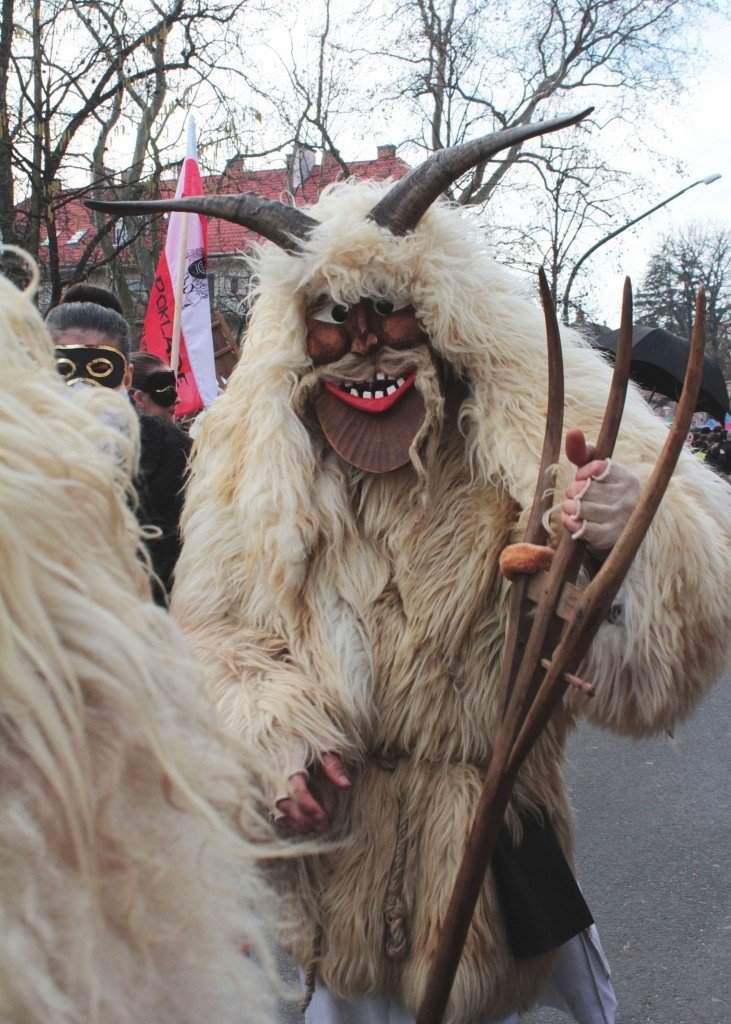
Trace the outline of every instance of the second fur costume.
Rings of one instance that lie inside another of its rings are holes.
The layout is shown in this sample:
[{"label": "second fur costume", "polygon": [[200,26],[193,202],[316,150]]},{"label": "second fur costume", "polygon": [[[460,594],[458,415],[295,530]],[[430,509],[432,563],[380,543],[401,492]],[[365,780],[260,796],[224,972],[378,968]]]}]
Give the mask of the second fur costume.
[{"label": "second fur costume", "polygon": [[[333,796],[334,834],[347,842],[287,870],[281,884],[295,923],[288,945],[303,967],[315,957],[320,981],[346,999],[384,992],[411,1014],[418,1007],[501,711],[498,681],[504,633],[507,586],[497,570],[500,551],[520,535],[536,482],[547,392],[542,314],[488,256],[477,224],[455,210],[433,205],[407,233],[386,229],[371,213],[388,195],[373,185],[346,183],[327,191],[308,213],[317,224],[295,253],[265,246],[257,259],[255,304],[243,356],[224,394],[210,410],[199,441],[184,516],[184,544],[172,606],[207,668],[208,685],[229,728],[285,777],[335,751],[343,757],[354,777],[353,790]],[[567,700],[521,771],[507,820],[515,841],[532,812],[546,813],[566,855],[571,858],[571,817],[561,770],[565,737],[579,711],[617,732],[638,736],[658,732],[686,716],[725,666],[731,613],[722,595],[731,565],[729,489],[687,454],[620,593],[618,613],[602,627],[582,672],[599,686],[591,704]],[[518,960],[511,950],[492,878],[480,899],[451,997],[450,1021],[494,1020],[531,1003],[550,966],[551,955]],[[608,391],[609,367],[575,335],[566,332],[566,423],[596,438]],[[352,397],[350,408],[403,390],[409,380],[422,405],[419,415],[380,421],[382,450],[406,459],[386,473],[362,468],[373,454],[372,431],[338,406],[330,417],[321,396],[340,389]],[[630,393],[615,458],[645,480],[653,465],[666,431],[635,391]],[[349,324],[364,316],[359,345],[318,355],[310,342],[318,324]],[[412,308],[422,335],[388,345],[398,312]],[[570,477],[564,465],[557,486],[562,491]]]}]

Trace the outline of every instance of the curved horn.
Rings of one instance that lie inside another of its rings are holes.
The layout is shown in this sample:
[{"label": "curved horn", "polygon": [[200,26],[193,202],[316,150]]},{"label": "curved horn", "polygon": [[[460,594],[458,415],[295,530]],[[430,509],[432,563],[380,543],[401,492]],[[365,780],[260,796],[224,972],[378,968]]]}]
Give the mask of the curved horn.
[{"label": "curved horn", "polygon": [[521,144],[528,139],[578,123],[590,114],[594,108],[590,107],[578,113],[531,124],[515,126],[460,145],[440,150],[396,183],[371,211],[370,218],[397,235],[402,235],[415,228],[428,208],[450,185],[471,168],[488,160],[500,151]]},{"label": "curved horn", "polygon": [[129,201],[109,201],[89,200],[84,203],[87,207],[117,216],[170,211],[193,212],[226,220],[244,226],[270,240],[280,247],[294,253],[301,251],[301,244],[319,223],[295,207],[262,197],[252,192],[235,195],[221,195],[189,196],[167,200]]}]

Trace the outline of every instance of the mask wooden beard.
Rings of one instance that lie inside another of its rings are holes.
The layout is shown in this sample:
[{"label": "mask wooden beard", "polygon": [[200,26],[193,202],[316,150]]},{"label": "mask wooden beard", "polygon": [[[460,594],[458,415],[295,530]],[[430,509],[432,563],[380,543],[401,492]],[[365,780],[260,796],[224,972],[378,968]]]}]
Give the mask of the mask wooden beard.
[{"label": "mask wooden beard", "polygon": [[[378,474],[392,471],[409,463],[411,447],[424,421],[426,412],[423,398],[414,386],[413,372],[401,388],[402,394],[396,393],[397,401],[389,407],[377,412],[366,411],[348,403],[345,399],[350,396],[344,385],[325,385],[315,401],[315,410],[323,433],[332,447],[344,461],[365,472]],[[357,388],[377,394],[379,381],[376,377],[373,381],[358,382]]]},{"label": "mask wooden beard", "polygon": [[411,448],[425,421],[426,406],[417,384],[417,368],[408,364],[409,355],[400,349],[426,348],[427,337],[410,306],[395,309],[391,301],[364,299],[351,308],[324,298],[307,316],[307,348],[315,365],[337,363],[342,377],[324,381],[314,401],[315,412],[326,439],[344,461],[364,472],[380,474],[400,468],[410,461]]}]

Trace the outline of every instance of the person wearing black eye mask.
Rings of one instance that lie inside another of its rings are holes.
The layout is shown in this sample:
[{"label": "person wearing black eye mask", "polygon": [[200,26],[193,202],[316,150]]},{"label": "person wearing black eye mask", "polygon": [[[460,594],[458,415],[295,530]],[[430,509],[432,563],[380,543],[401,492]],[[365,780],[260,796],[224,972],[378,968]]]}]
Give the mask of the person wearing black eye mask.
[{"label": "person wearing black eye mask", "polygon": [[166,605],[180,548],[178,524],[181,513],[191,439],[174,424],[175,378],[169,367],[156,357],[147,353],[130,353],[129,330],[114,294],[102,288],[84,286],[68,292],[60,304],[47,314],[46,323],[56,345],[57,368],[69,385],[89,384],[129,393],[139,415],[140,439],[140,463],[135,485],[139,500],[137,514],[141,525],[157,527],[160,536],[149,538],[146,543],[156,577],[154,592],[157,603]]},{"label": "person wearing black eye mask", "polygon": [[172,585],[173,573],[180,549],[179,520],[182,509],[189,454],[192,444],[191,438],[174,423],[174,411],[177,398],[174,373],[162,359],[151,353],[139,351],[131,354],[130,361],[133,372],[129,394],[140,416],[141,452],[138,491],[146,522],[159,528],[162,536],[148,544],[155,571],[163,586],[156,596],[162,604]]},{"label": "person wearing black eye mask", "polygon": [[139,413],[146,416],[157,416],[172,423],[174,419],[174,412],[177,396],[175,375],[168,365],[159,357],[152,353],[140,351],[131,354],[130,360],[133,370],[132,382],[130,391],[132,399]]},{"label": "person wearing black eye mask", "polygon": [[45,322],[56,344],[56,359],[58,371],[70,385],[82,380],[89,384],[117,390],[127,389],[131,383],[132,371],[128,361],[130,348],[128,325],[123,316],[114,308],[91,301],[63,301],[48,313]]}]

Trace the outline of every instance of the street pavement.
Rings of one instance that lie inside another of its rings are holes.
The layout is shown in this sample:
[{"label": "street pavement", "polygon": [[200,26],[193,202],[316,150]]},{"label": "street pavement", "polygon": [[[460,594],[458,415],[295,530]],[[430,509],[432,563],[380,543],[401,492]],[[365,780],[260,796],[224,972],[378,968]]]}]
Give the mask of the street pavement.
[{"label": "street pavement", "polygon": [[[619,1003],[618,1024],[731,1024],[731,677],[715,688],[692,720],[677,729],[675,736],[633,741],[583,725],[570,741],[566,771],[577,816],[577,861],[579,878],[595,917],[612,970]],[[524,1024],[566,1024],[569,1018],[553,1010],[541,1009],[528,1014]],[[290,1024],[303,1019],[290,1009],[280,1018]]]},{"label": "street pavement", "polygon": [[[612,971],[619,1002],[618,1024],[729,1024],[731,1020],[731,678],[717,686],[691,721],[678,728],[674,739],[628,740],[586,726],[579,729],[569,746],[567,774],[577,815],[577,872],[597,922]],[[556,1011],[541,1010],[528,1015],[529,1024],[561,1024],[569,1019]]]}]

